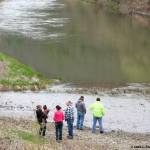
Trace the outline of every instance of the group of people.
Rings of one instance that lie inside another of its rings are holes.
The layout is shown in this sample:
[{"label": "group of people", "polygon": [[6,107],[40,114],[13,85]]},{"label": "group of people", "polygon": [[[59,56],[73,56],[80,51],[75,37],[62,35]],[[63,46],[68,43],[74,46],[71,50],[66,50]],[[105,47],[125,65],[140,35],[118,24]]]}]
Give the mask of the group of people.
[{"label": "group of people", "polygon": [[[68,134],[67,138],[69,139],[73,139],[73,132],[74,114],[74,109],[72,105],[73,105],[71,101],[68,101],[66,104],[66,109],[63,111],[61,107],[58,105],[56,106],[56,110],[53,116],[53,120],[55,123],[56,137],[56,141],[60,142],[62,139],[63,121],[65,120],[67,124],[68,130]],[[102,117],[103,117],[105,112],[104,107],[101,103],[100,100],[100,98],[97,98],[95,103],[91,104],[89,108],[92,112],[93,116],[93,120],[92,133],[95,133],[96,131],[96,124],[98,120],[99,125],[100,133],[103,133],[104,132],[102,122]],[[48,117],[49,110],[46,105],[43,106],[43,110],[41,105],[38,105],[36,110],[36,114],[37,120],[40,126],[39,133],[40,135],[45,136],[47,119]],[[83,130],[84,120],[86,112],[86,107],[84,101],[84,96],[81,96],[75,105],[77,112],[77,118],[76,129],[81,130]]]}]

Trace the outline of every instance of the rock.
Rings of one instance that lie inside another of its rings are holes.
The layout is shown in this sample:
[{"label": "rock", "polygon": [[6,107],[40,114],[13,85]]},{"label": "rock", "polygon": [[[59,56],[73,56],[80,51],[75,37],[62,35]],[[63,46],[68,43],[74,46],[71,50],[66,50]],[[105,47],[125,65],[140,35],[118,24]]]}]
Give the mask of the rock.
[{"label": "rock", "polygon": [[14,91],[21,91],[23,89],[18,85],[14,87]]},{"label": "rock", "polygon": [[39,89],[39,87],[35,85],[31,87],[31,90],[34,91],[38,91]]},{"label": "rock", "polygon": [[39,82],[39,79],[35,77],[32,77],[31,81],[32,80],[34,82]]},{"label": "rock", "polygon": [[9,87],[4,85],[0,85],[0,91],[9,91],[11,89]]}]

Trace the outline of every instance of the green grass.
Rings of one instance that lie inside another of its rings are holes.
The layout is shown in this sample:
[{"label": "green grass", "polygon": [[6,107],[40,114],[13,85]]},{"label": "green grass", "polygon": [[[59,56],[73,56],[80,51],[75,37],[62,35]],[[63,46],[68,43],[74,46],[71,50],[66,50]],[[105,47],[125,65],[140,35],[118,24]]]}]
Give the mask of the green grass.
[{"label": "green grass", "polygon": [[119,4],[116,2],[112,0],[107,0],[107,6],[109,11],[113,13],[120,13],[119,8]]},{"label": "green grass", "polygon": [[48,143],[47,139],[41,138],[43,137],[38,136],[26,131],[18,130],[13,130],[12,132],[18,136],[20,139],[21,137],[21,139],[34,144],[44,144]]},{"label": "green grass", "polygon": [[18,138],[30,143],[35,144],[47,144],[48,142],[48,140],[43,138],[43,137],[38,136],[40,135],[35,135],[32,133],[28,131],[25,131],[16,129],[14,130],[10,130],[9,133],[7,131],[7,137],[13,138],[14,139],[18,139]]},{"label": "green grass", "polygon": [[36,86],[36,87],[40,89],[45,88],[45,86],[53,82],[51,81],[53,80],[48,79],[38,72],[33,70],[33,69],[23,64],[22,64],[17,60],[9,56],[2,53],[0,53],[0,61],[1,61],[5,62],[6,66],[6,72],[5,76],[1,79],[0,80],[0,84],[2,85],[9,86],[9,88],[14,88],[18,86],[20,86],[20,88],[29,87],[27,88],[31,89]]}]

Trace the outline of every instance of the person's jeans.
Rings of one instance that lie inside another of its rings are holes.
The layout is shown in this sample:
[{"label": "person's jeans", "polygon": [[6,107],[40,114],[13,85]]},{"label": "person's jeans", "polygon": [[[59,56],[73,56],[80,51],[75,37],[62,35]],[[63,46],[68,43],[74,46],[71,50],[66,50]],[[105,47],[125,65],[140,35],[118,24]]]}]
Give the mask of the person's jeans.
[{"label": "person's jeans", "polygon": [[62,134],[63,122],[57,122],[55,123],[56,135],[56,140],[62,140]]},{"label": "person's jeans", "polygon": [[96,131],[96,124],[98,120],[99,126],[100,131],[103,131],[102,118],[103,117],[94,117],[93,115],[93,122],[92,133],[95,133]]},{"label": "person's jeans", "polygon": [[77,115],[77,129],[83,129],[83,125],[85,113],[79,112],[78,110]]},{"label": "person's jeans", "polygon": [[73,120],[71,119],[67,119],[68,131],[68,135],[72,137],[73,137]]}]

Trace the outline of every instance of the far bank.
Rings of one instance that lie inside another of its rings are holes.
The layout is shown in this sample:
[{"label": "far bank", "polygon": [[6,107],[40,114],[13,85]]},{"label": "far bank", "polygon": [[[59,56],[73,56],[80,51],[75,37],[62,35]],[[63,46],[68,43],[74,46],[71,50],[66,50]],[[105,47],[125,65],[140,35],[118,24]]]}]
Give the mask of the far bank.
[{"label": "far bank", "polygon": [[142,15],[142,13],[144,14],[145,12],[145,16],[150,16],[150,1],[148,0],[133,0],[135,1],[131,0],[96,0],[97,3],[101,5],[99,6],[102,6],[107,7],[107,8],[112,10],[113,11],[119,11],[124,14],[133,14],[133,15],[137,13],[138,11],[140,14],[140,11]]}]

